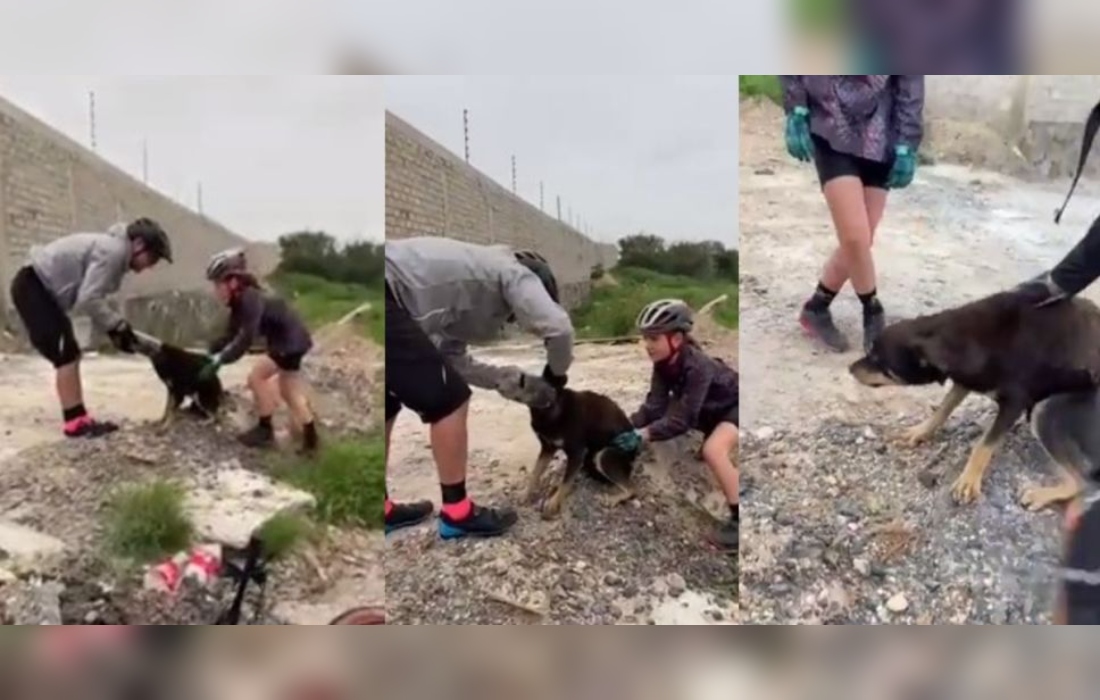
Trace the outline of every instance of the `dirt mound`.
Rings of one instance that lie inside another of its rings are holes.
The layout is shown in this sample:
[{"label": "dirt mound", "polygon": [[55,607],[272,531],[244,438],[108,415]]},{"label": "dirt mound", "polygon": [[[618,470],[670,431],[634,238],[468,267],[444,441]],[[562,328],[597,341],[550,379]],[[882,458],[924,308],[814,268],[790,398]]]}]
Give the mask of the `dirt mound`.
[{"label": "dirt mound", "polygon": [[384,350],[363,335],[363,331],[350,315],[345,320],[321,328],[314,335],[316,346],[308,361],[308,370],[313,389],[313,402],[324,423],[341,432],[360,432],[368,429],[382,379],[379,375],[383,367]]}]

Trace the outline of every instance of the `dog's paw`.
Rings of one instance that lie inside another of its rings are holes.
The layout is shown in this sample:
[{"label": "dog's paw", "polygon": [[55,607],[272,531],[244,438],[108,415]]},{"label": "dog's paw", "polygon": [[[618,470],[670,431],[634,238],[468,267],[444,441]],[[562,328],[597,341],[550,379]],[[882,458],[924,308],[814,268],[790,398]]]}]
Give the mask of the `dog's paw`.
[{"label": "dog's paw", "polygon": [[1060,485],[1049,487],[1045,487],[1033,484],[1028,484],[1021,488],[1018,495],[1019,504],[1031,512],[1037,512],[1053,505],[1070,500],[1077,495],[1077,489],[1072,486]]},{"label": "dog's paw", "polygon": [[930,436],[930,433],[923,424],[919,424],[903,431],[896,436],[896,441],[902,445],[909,448],[914,448],[926,442]]},{"label": "dog's paw", "polygon": [[960,505],[965,505],[973,503],[981,497],[982,493],[982,485],[980,480],[971,479],[964,474],[957,479],[953,484],[951,493],[955,502]]},{"label": "dog's paw", "polygon": [[541,506],[541,514],[544,520],[555,520],[559,518],[561,514],[562,504],[562,500],[556,493],[543,502]]}]

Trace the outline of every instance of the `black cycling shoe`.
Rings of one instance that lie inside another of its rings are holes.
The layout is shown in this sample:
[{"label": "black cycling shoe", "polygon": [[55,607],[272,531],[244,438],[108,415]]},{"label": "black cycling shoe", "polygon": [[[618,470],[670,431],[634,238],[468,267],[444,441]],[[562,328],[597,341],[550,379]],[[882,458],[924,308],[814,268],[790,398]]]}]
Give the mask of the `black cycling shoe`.
[{"label": "black cycling shoe", "polygon": [[885,318],[885,313],[881,306],[877,310],[871,311],[865,311],[863,319],[863,328],[864,334],[863,345],[864,353],[869,354],[874,341],[880,336],[886,325]]},{"label": "black cycling shoe", "polygon": [[739,522],[731,518],[713,533],[709,541],[722,552],[735,552],[739,550]]},{"label": "black cycling shoe", "polygon": [[399,530],[419,525],[429,519],[434,514],[434,506],[429,500],[407,503],[393,503],[390,512],[385,518],[385,530],[386,534]]},{"label": "black cycling shoe", "polygon": [[272,428],[259,424],[238,436],[238,441],[244,445],[251,448],[266,448],[274,445],[274,432]]},{"label": "black cycling shoe", "polygon": [[802,309],[799,319],[801,325],[805,333],[816,340],[831,351],[841,353],[849,350],[850,344],[848,340],[835,324],[829,308],[816,309],[807,304]]},{"label": "black cycling shoe", "polygon": [[484,538],[502,536],[518,522],[518,515],[514,510],[505,508],[499,509],[484,507],[473,505],[471,512],[467,517],[461,520],[453,520],[444,513],[440,513],[439,524],[439,533],[442,538],[447,540],[468,537]]},{"label": "black cycling shoe", "polygon": [[119,430],[119,426],[113,422],[107,421],[97,421],[88,417],[87,419],[76,422],[73,426],[64,428],[63,432],[67,438],[97,438],[105,436],[115,432]]}]

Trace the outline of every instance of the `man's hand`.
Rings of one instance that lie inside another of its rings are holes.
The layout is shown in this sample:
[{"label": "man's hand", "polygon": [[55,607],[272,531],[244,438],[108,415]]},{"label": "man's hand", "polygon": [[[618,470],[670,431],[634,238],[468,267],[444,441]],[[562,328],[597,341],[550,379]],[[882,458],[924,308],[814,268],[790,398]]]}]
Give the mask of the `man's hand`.
[{"label": "man's hand", "polygon": [[543,380],[558,390],[565,388],[568,382],[568,378],[566,374],[561,376],[554,374],[549,365],[545,365],[542,375]]},{"label": "man's hand", "polygon": [[207,357],[207,362],[200,371],[198,377],[200,381],[206,381],[214,377],[222,366],[222,361],[220,356],[216,354]]},{"label": "man's hand", "polygon": [[108,338],[116,349],[126,353],[133,353],[137,339],[129,322],[123,319],[116,323],[112,328],[107,331]]},{"label": "man's hand", "polygon": [[1031,305],[1035,307],[1043,307],[1067,299],[1071,297],[1055,283],[1049,271],[1018,285],[1010,291],[1021,296]]}]

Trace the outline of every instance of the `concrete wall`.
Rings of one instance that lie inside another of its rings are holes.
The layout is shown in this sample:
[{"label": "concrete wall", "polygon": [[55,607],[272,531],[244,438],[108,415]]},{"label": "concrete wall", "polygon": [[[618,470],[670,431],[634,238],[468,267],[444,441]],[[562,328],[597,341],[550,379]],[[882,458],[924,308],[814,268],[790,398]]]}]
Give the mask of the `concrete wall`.
[{"label": "concrete wall", "polygon": [[[1020,75],[998,76],[967,75],[963,76],[928,76],[926,80],[927,93],[926,112],[930,118],[943,118],[988,124],[1017,146],[1030,162],[1036,174],[1045,177],[1060,177],[1070,174],[1076,166],[1084,122],[1090,110],[1100,99],[1100,75]],[[1100,175],[1100,158],[1090,162],[1086,172],[1094,176]]]},{"label": "concrete wall", "polygon": [[610,269],[617,259],[617,246],[596,243],[569,226],[519,198],[401,119],[388,113],[386,123],[386,238],[393,239],[424,235],[442,235],[476,243],[503,243],[539,251],[552,265],[563,289],[563,297],[567,305],[575,304],[588,293],[591,269],[598,263]]},{"label": "concrete wall", "polygon": [[[134,309],[135,300],[156,299],[161,315],[167,300],[182,298],[181,292],[196,293],[207,289],[203,273],[208,256],[221,249],[249,243],[216,222],[190,210],[146,186],[77,143],[0,98],[0,318],[9,307],[8,290],[12,274],[23,265],[29,248],[75,231],[103,231],[116,222],[147,215],[161,223],[172,237],[176,263],[129,277],[122,288],[121,301]],[[262,274],[272,270],[278,261],[277,249],[269,244],[253,244],[249,246],[253,263]],[[181,314],[197,308],[192,300],[179,308]]]}]

